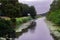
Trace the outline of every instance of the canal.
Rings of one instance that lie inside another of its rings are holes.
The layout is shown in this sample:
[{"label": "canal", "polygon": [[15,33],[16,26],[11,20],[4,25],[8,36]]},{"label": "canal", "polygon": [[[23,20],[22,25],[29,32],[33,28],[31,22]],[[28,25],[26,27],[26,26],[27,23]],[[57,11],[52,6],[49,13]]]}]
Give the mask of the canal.
[{"label": "canal", "polygon": [[[39,18],[35,20],[30,24],[29,28],[24,29],[21,33],[20,31],[20,35],[18,35],[18,37],[14,39],[17,40],[54,40],[50,34],[50,31],[47,24],[45,20],[46,18],[47,17],[42,17],[40,18]],[[30,6],[32,5],[36,8],[37,14],[45,13],[49,11],[50,7],[50,5],[52,2],[52,0],[48,0],[44,1],[44,0],[42,2],[38,2],[34,1],[35,2],[30,2],[24,1],[26,2],[22,1],[22,3],[27,4]],[[21,0],[20,1],[21,3]],[[18,32],[18,34],[19,34],[19,33]]]},{"label": "canal", "polygon": [[25,33],[24,31],[23,34],[22,34],[17,38],[14,40],[54,40],[50,34],[50,32],[47,25],[45,21],[46,17],[42,17],[37,19],[31,23],[30,28],[27,29]]}]

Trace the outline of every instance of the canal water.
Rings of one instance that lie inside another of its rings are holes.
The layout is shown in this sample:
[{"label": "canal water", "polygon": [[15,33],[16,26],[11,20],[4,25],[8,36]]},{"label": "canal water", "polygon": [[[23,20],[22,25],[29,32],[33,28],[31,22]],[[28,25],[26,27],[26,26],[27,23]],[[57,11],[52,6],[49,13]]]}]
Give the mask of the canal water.
[{"label": "canal water", "polygon": [[22,34],[17,38],[14,40],[54,40],[50,34],[50,32],[47,25],[45,21],[46,18],[44,17],[42,17],[37,19],[31,23],[30,28],[27,28],[29,29],[25,32],[22,33],[24,34]]},{"label": "canal water", "polygon": [[[19,36],[14,40],[54,40],[50,34],[50,32],[46,22],[45,21],[46,17],[42,17],[40,18],[39,18],[35,20],[30,24],[29,28],[24,29],[20,34],[21,35],[17,35]],[[44,13],[49,11],[50,7],[50,4],[53,3],[49,1],[51,0],[47,0],[44,2],[45,1],[41,2],[25,2],[27,3],[25,4],[32,5],[36,8],[37,12],[37,14],[39,14]],[[23,0],[22,3],[25,3]],[[47,2],[46,3],[46,1],[47,1]],[[18,34],[19,34],[19,33],[18,32]]]}]

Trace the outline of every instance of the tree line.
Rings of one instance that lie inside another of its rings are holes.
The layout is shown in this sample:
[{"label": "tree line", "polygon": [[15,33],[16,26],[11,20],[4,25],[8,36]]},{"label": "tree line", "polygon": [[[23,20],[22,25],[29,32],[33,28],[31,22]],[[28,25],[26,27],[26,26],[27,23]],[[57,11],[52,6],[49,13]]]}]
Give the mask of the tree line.
[{"label": "tree line", "polygon": [[0,0],[1,5],[0,8],[2,14],[0,15],[5,16],[12,18],[20,17],[27,16],[28,16],[28,12],[33,19],[36,15],[36,11],[34,6],[29,6],[26,4],[20,3],[16,0],[15,1],[13,0]]}]

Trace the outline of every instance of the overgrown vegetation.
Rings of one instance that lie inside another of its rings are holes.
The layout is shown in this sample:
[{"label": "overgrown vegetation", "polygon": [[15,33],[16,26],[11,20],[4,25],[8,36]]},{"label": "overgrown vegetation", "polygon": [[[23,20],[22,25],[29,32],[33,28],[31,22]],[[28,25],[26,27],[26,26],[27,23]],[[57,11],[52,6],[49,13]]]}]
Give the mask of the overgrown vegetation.
[{"label": "overgrown vegetation", "polygon": [[[11,38],[16,37],[15,34],[15,32],[13,24],[10,18],[4,18],[6,19],[0,18],[0,37],[2,37],[7,38],[7,37]],[[32,19],[29,17],[22,17],[20,18],[16,18],[16,25],[15,26],[21,25],[21,24],[29,21],[30,20]],[[13,34],[12,35],[12,33],[13,33]],[[6,37],[6,35],[7,35],[7,36]]]},{"label": "overgrown vegetation", "polygon": [[32,19],[31,17],[23,17],[19,18],[16,18],[16,25],[22,25],[20,24],[25,23]]},{"label": "overgrown vegetation", "polygon": [[29,6],[26,4],[19,3],[18,0],[13,1],[15,0],[0,0],[1,5],[0,6],[1,10],[0,8],[1,14],[1,16],[6,16],[12,18],[16,18],[26,16],[28,16],[29,13],[32,17],[33,18],[35,18],[36,14],[36,11],[34,6]]},{"label": "overgrown vegetation", "polygon": [[[12,35],[12,33],[14,34],[15,33],[14,30],[12,26],[12,22],[8,20],[2,19],[0,18],[0,37],[8,37],[9,34],[9,37],[10,37],[10,35],[14,36]],[[10,34],[11,33],[11,34]],[[7,35],[7,36],[6,36]]]},{"label": "overgrown vegetation", "polygon": [[47,15],[47,19],[51,21],[57,25],[59,25],[60,27],[60,4],[59,6],[60,0],[53,0],[55,1],[51,4],[51,8]]},{"label": "overgrown vegetation", "polygon": [[25,17],[30,16],[27,14],[31,14],[30,15],[34,20],[36,17],[36,11],[34,6],[29,6],[26,4],[19,3],[18,0],[0,0],[1,5],[0,6],[1,9],[0,10],[1,11],[0,16],[3,17],[1,16],[9,17],[10,18],[12,22],[14,27],[16,26],[16,19],[15,18]]},{"label": "overgrown vegetation", "polygon": [[[29,16],[27,17],[25,17],[15,18],[16,20],[16,26],[20,25],[29,21],[33,19]],[[4,19],[7,21],[11,21],[11,19],[9,18],[1,18]],[[11,24],[12,24],[12,23],[11,22]]]},{"label": "overgrown vegetation", "polygon": [[[28,17],[28,14],[31,14],[29,16],[31,16],[34,20],[36,16],[36,11],[34,6],[29,6],[26,4],[19,3],[18,0],[0,0],[0,17],[2,18],[3,17],[7,17],[9,18],[1,19],[0,19],[0,30],[1,28],[0,33],[1,33],[3,38],[4,35],[10,36],[11,36],[11,32],[12,33],[14,34],[15,30],[14,29],[13,27],[17,27],[15,26],[26,22],[31,19],[29,18],[31,17]],[[20,18],[20,17],[24,17],[24,18]],[[13,32],[10,31],[12,30]],[[25,17],[26,17],[27,18],[25,18]],[[5,29],[6,29],[6,30],[5,31]],[[0,36],[1,36],[1,35],[0,34]],[[14,31],[13,31],[13,30],[14,30]],[[9,35],[9,34],[10,34],[10,35]]]}]

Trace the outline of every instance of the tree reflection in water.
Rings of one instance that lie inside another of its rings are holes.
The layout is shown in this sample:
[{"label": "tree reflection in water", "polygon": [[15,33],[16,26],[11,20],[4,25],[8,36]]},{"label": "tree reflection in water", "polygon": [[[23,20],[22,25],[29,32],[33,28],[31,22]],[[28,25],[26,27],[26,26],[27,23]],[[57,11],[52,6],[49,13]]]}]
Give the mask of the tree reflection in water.
[{"label": "tree reflection in water", "polygon": [[36,27],[36,23],[37,22],[33,21],[32,22],[28,28],[29,28],[32,33],[34,33]]},{"label": "tree reflection in water", "polygon": [[[14,38],[14,37],[10,37],[13,38],[11,40],[16,40],[14,39],[17,38],[18,38],[24,33],[28,32],[29,29],[32,33],[33,33],[35,29],[36,25],[36,22],[34,21],[30,22],[32,23],[26,28],[21,30],[23,31],[19,32],[18,32],[12,36],[16,35],[16,37]],[[5,40],[9,40],[11,39],[6,38],[8,39]],[[13,33],[12,32],[12,34],[13,34]]]},{"label": "tree reflection in water", "polygon": [[28,30],[31,30],[31,32],[34,32],[36,26],[36,22],[34,21],[30,22],[32,23],[26,28],[21,30],[23,31],[16,33],[16,38],[20,37],[22,34],[28,32]]}]

